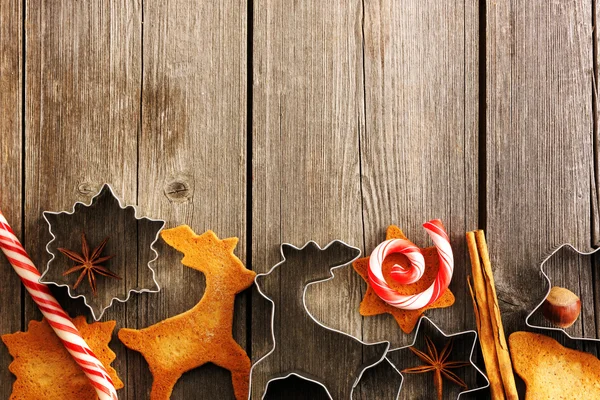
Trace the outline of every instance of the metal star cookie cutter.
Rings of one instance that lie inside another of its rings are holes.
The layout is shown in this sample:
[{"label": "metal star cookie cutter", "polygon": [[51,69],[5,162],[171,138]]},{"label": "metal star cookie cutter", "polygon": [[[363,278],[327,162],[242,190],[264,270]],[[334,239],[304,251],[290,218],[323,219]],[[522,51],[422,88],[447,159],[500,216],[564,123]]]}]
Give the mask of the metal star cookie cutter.
[{"label": "metal star cookie cutter", "polygon": [[540,270],[548,285],[546,293],[539,303],[527,316],[525,320],[526,325],[531,328],[563,332],[568,338],[576,340],[582,340],[600,342],[600,338],[594,338],[580,337],[569,333],[567,329],[548,325],[549,326],[538,325],[531,321],[532,318],[540,308],[549,294],[552,287],[552,283],[544,268],[547,263],[558,253],[563,250],[567,250],[579,256],[590,256],[600,251],[600,248],[587,252],[578,250],[576,247],[569,243],[563,243],[556,248],[547,256],[543,260],[540,265]]},{"label": "metal star cookie cutter", "polygon": [[[69,296],[74,299],[83,297],[85,305],[90,309],[93,319],[97,321],[101,319],[105,311],[112,306],[114,301],[127,302],[133,293],[156,293],[160,291],[160,286],[156,280],[156,273],[151,265],[159,256],[154,246],[166,221],[136,215],[137,211],[135,206],[123,204],[109,184],[104,184],[99,192],[93,196],[89,203],[77,202],[73,205],[72,211],[44,211],[43,216],[47,223],[51,239],[46,246],[46,250],[51,256],[40,278],[40,283],[50,284],[60,287],[66,287]],[[114,258],[108,261],[105,266],[123,279],[119,280],[108,277],[97,279],[98,295],[93,297],[86,278],[75,291],[72,286],[77,278],[79,271],[66,276],[62,275],[75,263],[59,252],[57,248],[66,248],[80,254],[82,245],[81,240],[82,233],[85,233],[91,252],[107,235],[109,239],[102,255],[115,254]],[[149,268],[138,268],[137,265],[145,265]],[[129,268],[132,263],[136,268]]]},{"label": "metal star cookie cutter", "polygon": [[399,397],[405,382],[405,375],[400,371],[404,368],[398,366],[402,363],[400,362],[395,362],[390,359],[399,354],[400,351],[405,350],[416,345],[423,322],[425,320],[436,334],[441,334],[444,338],[449,339],[457,338],[466,335],[473,335],[472,343],[468,361],[478,374],[485,380],[485,384],[483,386],[479,386],[459,392],[457,396],[457,399],[464,395],[488,388],[490,384],[486,375],[475,363],[473,359],[474,353],[477,346],[478,338],[477,332],[474,330],[466,330],[451,334],[447,334],[441,329],[429,318],[423,315],[419,320],[416,328],[414,338],[411,344],[389,350],[386,356],[386,361],[401,375],[402,379],[397,398]]},{"label": "metal star cookie cutter", "polygon": [[[311,285],[334,279],[334,270],[350,264],[360,256],[360,249],[335,239],[322,249],[316,242],[310,241],[300,248],[285,243],[280,246],[282,260],[265,273],[256,276],[255,281],[258,291],[272,305],[271,326],[272,349],[251,366],[249,399],[263,399],[271,382],[284,379],[293,375],[323,387],[330,399],[350,399],[365,370],[383,362],[390,345],[387,341],[369,344],[341,331],[327,327],[321,323],[309,312],[306,302],[306,291]],[[278,301],[285,312],[285,318],[279,318],[276,324],[276,305],[269,295],[269,280],[276,274],[280,276],[276,283],[282,282],[281,288],[277,286],[273,288],[287,294],[290,290],[295,296],[281,296]],[[345,372],[346,382],[339,382],[331,378],[340,372],[340,365],[346,366],[352,364],[357,366],[352,375]],[[326,335],[334,335],[336,340],[327,340]],[[317,359],[310,356],[315,354],[326,355]],[[291,284],[287,289],[283,284]]]}]

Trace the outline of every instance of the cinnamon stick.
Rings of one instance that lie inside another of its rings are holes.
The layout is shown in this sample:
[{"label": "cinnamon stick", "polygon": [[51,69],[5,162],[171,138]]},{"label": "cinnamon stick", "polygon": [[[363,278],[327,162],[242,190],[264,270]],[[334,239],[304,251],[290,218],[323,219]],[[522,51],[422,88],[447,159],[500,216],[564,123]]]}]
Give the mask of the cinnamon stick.
[{"label": "cinnamon stick", "polygon": [[504,400],[505,398],[503,385],[497,353],[495,347],[495,342],[492,324],[489,312],[486,287],[480,262],[480,257],[478,251],[474,232],[467,232],[466,237],[471,261],[472,269],[473,286],[468,278],[469,287],[473,301],[478,332],[480,342],[488,379],[490,383],[491,396],[493,400]]},{"label": "cinnamon stick", "polygon": [[508,346],[505,337],[495,286],[487,244],[483,230],[478,230],[475,235],[479,252],[483,266],[483,270],[486,286],[486,292],[493,330],[498,361],[506,398],[510,400],[518,400],[518,396]]}]

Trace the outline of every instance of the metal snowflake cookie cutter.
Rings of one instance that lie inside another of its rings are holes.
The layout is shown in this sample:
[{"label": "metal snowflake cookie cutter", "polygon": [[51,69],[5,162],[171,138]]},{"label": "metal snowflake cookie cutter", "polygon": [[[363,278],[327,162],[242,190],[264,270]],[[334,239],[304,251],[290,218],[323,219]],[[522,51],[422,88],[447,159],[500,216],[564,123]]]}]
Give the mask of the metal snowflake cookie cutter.
[{"label": "metal snowflake cookie cutter", "polygon": [[[600,248],[588,252],[578,250],[576,247],[569,243],[563,243],[556,248],[547,256],[543,260],[540,265],[540,270],[548,285],[546,293],[542,299],[530,313],[526,317],[525,322],[528,327],[538,329],[562,332],[571,339],[578,340],[582,340],[600,342],[600,338],[590,338],[573,335],[568,332],[569,328],[563,328],[551,325],[552,324],[536,313],[541,307],[551,291],[552,283],[550,278],[544,269],[547,263],[551,261],[560,251],[567,251],[579,257],[585,257],[594,255],[596,253],[600,252]],[[541,321],[545,322],[549,325],[542,325],[531,321],[537,317]],[[583,306],[582,308],[582,315],[583,313]]]},{"label": "metal snowflake cookie cutter", "polygon": [[[72,211],[44,211],[43,216],[47,223],[51,238],[45,247],[51,257],[40,277],[40,282],[66,288],[70,297],[74,299],[82,297],[86,306],[90,309],[93,318],[97,321],[101,319],[104,313],[115,301],[124,302],[128,301],[132,293],[156,293],[161,290],[156,278],[156,273],[151,265],[159,256],[154,246],[165,223],[163,220],[137,216],[136,206],[123,205],[109,184],[104,184],[99,192],[91,199],[89,204],[77,201],[73,206]],[[98,295],[93,295],[86,276],[76,289],[72,288],[82,270],[63,276],[76,263],[57,250],[63,248],[82,254],[82,234],[85,234],[91,252],[104,238],[110,237],[101,255],[116,255],[102,265],[123,279],[117,279],[101,276],[96,280]],[[147,268],[137,268],[138,265],[147,265]]]},{"label": "metal snowflake cookie cutter", "polygon": [[[446,339],[455,340],[454,347],[455,352],[457,348],[456,339],[463,337],[467,335],[472,335],[472,340],[470,341],[466,338],[463,339],[463,343],[458,344],[468,348],[470,342],[470,350],[468,361],[476,373],[475,376],[480,375],[485,381],[484,385],[461,391],[457,395],[457,399],[464,395],[488,388],[490,384],[488,379],[484,372],[476,365],[473,358],[475,350],[477,346],[478,338],[477,332],[473,330],[466,330],[451,334],[447,334],[441,329],[428,317],[422,316],[419,320],[415,332],[414,338],[412,343],[408,345],[389,350],[386,356],[388,363],[401,375],[402,380],[398,394],[399,397],[406,379],[405,373],[400,372],[405,368],[416,366],[411,364],[407,357],[401,357],[402,353],[409,352],[409,348],[417,345],[421,332],[427,330],[431,331],[434,335],[441,336]],[[428,326],[422,329],[423,321],[426,321]],[[421,349],[426,348],[426,345],[421,345]],[[472,377],[472,381],[476,381],[476,377]],[[462,359],[457,361],[467,361]],[[457,372],[457,369],[451,372]],[[446,384],[443,388],[447,388]],[[451,382],[450,385],[455,385]],[[433,385],[428,384],[428,387]]]},{"label": "metal snowflake cookie cutter", "polygon": [[[319,322],[308,310],[306,302],[306,291],[311,285],[333,279],[335,269],[348,265],[359,257],[361,250],[335,239],[322,249],[315,241],[309,241],[301,248],[285,243],[280,246],[282,260],[265,273],[256,276],[255,281],[258,291],[272,306],[270,329],[274,347],[251,366],[249,398],[256,400],[263,399],[271,382],[284,379],[293,375],[322,386],[330,399],[342,400],[351,399],[353,391],[366,369],[370,368],[384,361],[390,345],[387,341],[368,344],[348,334],[328,327]],[[276,306],[285,311],[285,318],[281,318],[281,313],[277,314]],[[355,370],[348,374],[348,368],[339,367],[353,365]],[[280,291],[282,296],[273,296],[271,293]],[[336,380],[336,376],[346,378]]]}]

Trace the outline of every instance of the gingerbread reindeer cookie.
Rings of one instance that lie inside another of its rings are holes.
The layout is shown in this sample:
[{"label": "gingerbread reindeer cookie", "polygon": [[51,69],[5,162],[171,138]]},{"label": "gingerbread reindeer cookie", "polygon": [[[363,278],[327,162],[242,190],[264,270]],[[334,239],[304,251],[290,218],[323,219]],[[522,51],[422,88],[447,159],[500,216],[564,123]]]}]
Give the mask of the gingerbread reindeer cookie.
[{"label": "gingerbread reindeer cookie", "polygon": [[253,271],[247,270],[233,252],[238,242],[238,238],[219,239],[211,230],[197,236],[188,226],[184,225],[162,231],[161,236],[168,244],[184,254],[182,261],[184,265],[202,272],[206,275],[206,290],[200,302],[192,309],[141,330],[122,328],[118,334],[121,341],[129,348],[140,352],[145,358],[154,377],[150,400],[162,400],[169,399],[174,386],[183,373],[210,362],[231,372],[236,400],[246,399],[248,395],[249,378],[251,363],[246,353],[235,341],[232,336],[232,327],[235,295],[252,285],[255,275]]}]

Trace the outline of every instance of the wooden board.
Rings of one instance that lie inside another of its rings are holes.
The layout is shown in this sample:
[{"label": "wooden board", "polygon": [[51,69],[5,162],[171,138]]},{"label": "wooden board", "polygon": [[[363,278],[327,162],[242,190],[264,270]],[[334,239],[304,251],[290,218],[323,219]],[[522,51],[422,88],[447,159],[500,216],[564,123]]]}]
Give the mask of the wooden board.
[{"label": "wooden board", "polygon": [[[478,3],[458,1],[441,2],[435,1],[365,2],[364,37],[366,129],[361,133],[363,212],[365,228],[365,249],[368,253],[385,238],[385,228],[391,224],[398,225],[411,240],[423,248],[432,244],[421,224],[436,217],[442,220],[451,238],[456,265],[451,288],[457,300],[450,309],[431,310],[426,313],[446,332],[456,332],[473,328],[472,306],[465,283],[469,264],[464,238],[465,232],[476,228],[478,223],[477,161],[478,155]],[[366,341],[391,340],[394,347],[405,346],[414,341],[414,334],[405,335],[390,314],[364,318],[363,336]],[[433,385],[428,386],[431,391],[407,383],[401,398],[435,398]],[[398,378],[391,372],[384,373],[383,367],[373,374],[381,378],[370,390],[390,389],[386,382]],[[372,398],[391,398],[391,393],[371,392]]]},{"label": "wooden board", "polygon": [[[22,150],[23,84],[22,68],[23,64],[23,24],[22,5],[19,0],[0,2],[0,149],[1,153],[0,196],[0,210],[11,225],[17,236],[23,239],[22,230],[23,223],[22,216],[22,181],[23,175],[22,166],[23,148]],[[22,290],[17,277],[5,257],[0,257],[0,275],[8,278],[0,280],[0,307],[3,311],[0,315],[0,335],[22,329]],[[11,392],[13,378],[7,367],[12,360],[5,345],[0,345],[0,398],[8,398]]]},{"label": "wooden board", "polygon": [[[593,138],[594,166],[593,175],[594,179],[590,185],[592,192],[592,214],[591,218],[592,226],[592,246],[596,248],[600,245],[600,189],[600,150],[599,133],[600,119],[598,106],[600,101],[599,97],[600,93],[598,82],[600,77],[600,62],[598,58],[600,48],[598,30],[594,29],[592,34],[593,46],[593,90],[592,106],[593,116]],[[600,338],[600,279],[600,257],[595,256],[592,272],[594,291],[594,306],[596,333]],[[600,9],[595,1],[592,10],[592,22],[593,26],[597,26],[600,14]]]},{"label": "wooden board", "polygon": [[[465,283],[468,261],[464,239],[465,231],[477,228],[477,205],[478,109],[476,91],[467,98],[465,94],[467,83],[470,89],[477,87],[477,38],[472,26],[477,26],[477,9],[458,2],[417,2],[401,7],[393,2],[368,6],[365,15],[365,46],[366,126],[361,139],[366,247],[369,252],[385,238],[385,228],[391,224],[398,225],[411,240],[423,247],[432,245],[421,225],[431,219],[440,218],[450,234],[457,264],[451,288],[456,294],[457,302],[450,310],[428,311],[444,327],[454,330],[472,326],[474,321],[463,318],[467,307],[473,307],[468,300]],[[391,315],[365,319],[365,335],[370,340],[389,338],[398,346],[410,343],[411,338],[401,333]],[[435,23],[438,29],[429,29]],[[438,43],[444,43],[443,52]]]},{"label": "wooden board", "polygon": [[[71,209],[75,201],[88,202],[105,182],[111,184],[120,198],[127,204],[135,204],[137,196],[137,151],[140,109],[141,53],[141,1],[121,4],[117,1],[92,1],[88,2],[50,2],[42,4],[28,2],[25,22],[27,43],[26,51],[25,158],[25,244],[38,268],[43,269],[48,259],[45,246],[49,239],[47,223],[41,218],[44,210],[58,211]],[[65,289],[52,290],[71,315],[90,315],[81,299],[69,302]],[[118,356],[113,366],[125,377],[128,363],[127,354],[117,339],[110,344]],[[106,311],[105,318],[119,321],[118,327],[125,325],[129,307],[120,303]],[[28,296],[23,320],[40,319],[41,315]],[[134,260],[131,275],[135,276],[137,264]]]},{"label": "wooden board", "polygon": [[[486,186],[488,238],[498,293],[506,327],[509,332],[522,328],[526,311],[543,298],[545,288],[539,274],[539,264],[543,255],[561,243],[570,242],[582,249],[589,249],[592,242],[592,220],[597,217],[590,201],[595,193],[592,173],[594,164],[592,98],[592,7],[590,2],[578,1],[551,3],[539,0],[524,4],[513,2],[487,2],[487,106]],[[576,324],[573,333],[594,337],[596,333],[594,318],[593,274],[590,262],[570,265],[567,259],[560,259],[548,268],[553,285],[564,286],[580,294],[583,306],[582,318]]]},{"label": "wooden board", "polygon": [[[434,310],[427,313],[449,333],[473,327],[472,311],[464,283],[469,267],[463,239],[466,230],[486,227],[507,332],[523,329],[526,312],[545,294],[538,267],[543,255],[566,240],[584,249],[599,243],[598,105],[591,76],[598,75],[597,4],[578,0],[559,2],[473,1],[322,1],[282,2],[273,0],[204,2],[174,1],[36,3],[7,0],[0,2],[0,144],[2,159],[0,206],[40,267],[49,259],[43,247],[49,238],[41,211],[69,209],[75,201],[86,201],[107,181],[127,204],[137,204],[142,214],[166,219],[168,226],[189,223],[198,233],[211,228],[221,237],[240,237],[236,254],[258,272],[264,272],[280,261],[279,244],[286,241],[300,247],[312,238],[322,245],[339,238],[369,253],[383,238],[387,224],[397,224],[420,246],[431,243],[420,225],[430,218],[441,218],[452,235],[457,270],[451,287],[458,300],[450,310]],[[395,347],[409,342],[413,336],[402,334],[390,316],[362,318],[356,313],[366,285],[350,268],[342,268],[333,280],[310,289],[308,308],[322,323],[369,341],[390,339]],[[200,273],[181,266],[181,254],[159,243],[160,258],[156,266],[163,291],[157,295],[135,296],[130,303],[114,305],[105,318],[118,320],[118,327],[143,327],[191,308],[203,296],[204,280]],[[598,266],[587,260],[573,265],[561,257],[550,266],[553,284],[576,288],[583,301],[583,316],[570,333],[600,336]],[[253,289],[238,298],[233,334],[255,361],[270,349],[270,305]],[[182,377],[171,398],[232,398],[229,372],[207,365]],[[16,331],[41,315],[12,279],[0,282],[0,308],[0,334]],[[142,356],[125,349],[115,337],[116,367],[126,384],[120,399],[147,399],[152,377]],[[393,398],[400,380],[385,364],[366,374],[353,399]],[[271,385],[268,398],[327,398],[320,387],[293,378]],[[10,358],[5,347],[0,345],[0,398],[8,397],[13,380],[7,369]],[[87,313],[81,302],[63,302],[72,314]],[[416,398],[429,393],[407,386],[402,398]],[[141,280],[136,271],[146,265],[139,256],[129,279]],[[293,282],[281,281],[276,296],[287,294]],[[5,261],[0,259],[0,273],[13,274]],[[323,355],[315,351],[311,363],[324,363]],[[573,344],[598,354],[598,346]],[[65,291],[54,291],[64,301]]]},{"label": "wooden board", "polygon": [[[323,246],[336,238],[357,246],[362,246],[362,230],[358,136],[363,123],[363,101],[360,15],[362,2],[305,1],[292,4],[275,1],[260,1],[254,3],[253,187],[252,265],[257,272],[265,272],[280,261],[279,244],[284,241],[300,247],[311,239]],[[358,336],[361,332],[361,318],[350,304],[358,305],[360,298],[360,278],[348,268],[336,271],[336,279],[309,290],[307,301],[313,315],[327,325]],[[270,304],[254,295],[252,311],[252,359],[257,360],[271,349],[270,336]],[[324,392],[319,386],[302,383],[303,397],[323,396]],[[268,392],[269,399],[292,395],[285,390],[288,385],[274,385]],[[295,282],[281,282],[280,295],[285,295]],[[339,369],[337,379],[345,379],[345,371]],[[313,362],[326,362],[315,353]],[[263,386],[266,382],[252,382]]]},{"label": "wooden board", "polygon": [[[47,238],[42,236],[41,209],[58,210],[68,208],[76,200],[88,200],[104,181],[111,183],[126,204],[139,204],[142,213],[166,219],[170,226],[186,222],[200,232],[210,227],[223,237],[238,236],[242,239],[236,253],[245,260],[245,167],[246,117],[245,72],[246,68],[245,30],[238,30],[246,20],[246,4],[234,2],[215,7],[181,3],[166,8],[159,3],[134,3],[124,8],[114,4],[79,4],[80,8],[53,5],[28,12],[28,77],[28,158],[27,167],[38,172],[26,182],[31,204],[28,220],[38,237],[31,240],[31,246],[42,248]],[[142,327],[190,308],[201,297],[204,278],[183,268],[175,251],[159,246],[164,255],[156,265],[163,288],[162,294],[132,298],[131,302],[114,306],[105,318],[119,320],[118,327]],[[148,395],[151,379],[147,366],[139,354],[126,350],[116,339],[112,344],[117,353],[116,367],[128,384],[121,394],[122,398],[143,398]],[[177,387],[174,396],[183,398],[203,390],[207,397],[226,397],[231,392],[229,379],[224,371],[208,367],[188,375]],[[243,345],[245,341],[245,302],[243,298],[237,304],[236,339]],[[57,169],[61,172],[61,183],[54,186],[46,184]],[[187,283],[196,296],[181,296],[180,291]],[[37,318],[39,314],[30,305],[26,319]],[[216,16],[223,14],[230,25],[226,30]],[[144,53],[142,66],[143,16],[146,20]],[[72,314],[86,312],[80,305],[71,308]],[[180,23],[181,14],[191,18],[185,26]],[[39,266],[45,262],[45,254],[38,254]],[[215,205],[228,208],[213,213]],[[224,28],[219,36],[212,34],[220,28]],[[170,35],[162,35],[162,29],[169,29]],[[140,259],[138,268],[147,268]]]},{"label": "wooden board", "polygon": [[[246,261],[246,47],[246,2],[229,0],[221,2],[144,1],[142,122],[139,146],[138,201],[140,208],[150,215],[166,220],[168,228],[187,223],[199,234],[210,228],[221,238],[234,236],[241,239],[234,253],[242,260]],[[165,245],[159,245],[161,256],[156,264],[157,278],[163,288],[158,296],[143,296],[130,306],[138,313],[128,318],[128,326],[144,327],[189,309],[201,299],[204,288],[204,278],[200,272],[183,266],[180,261],[183,255]],[[172,399],[205,398],[233,398],[230,373],[211,364],[184,374],[175,387]],[[129,361],[135,364],[127,372],[129,400],[148,398],[151,379],[146,363],[138,353],[128,352]],[[246,346],[247,295],[237,297],[234,337],[242,346]]]}]

